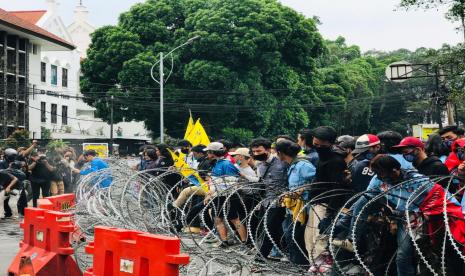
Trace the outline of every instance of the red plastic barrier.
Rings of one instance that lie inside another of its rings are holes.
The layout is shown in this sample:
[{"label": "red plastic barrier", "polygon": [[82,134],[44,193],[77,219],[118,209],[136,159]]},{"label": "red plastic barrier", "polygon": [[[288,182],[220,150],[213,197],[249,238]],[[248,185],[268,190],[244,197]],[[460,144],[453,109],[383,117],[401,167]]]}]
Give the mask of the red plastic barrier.
[{"label": "red plastic barrier", "polygon": [[150,234],[137,231],[132,231],[115,228],[97,226],[95,229],[95,240],[86,247],[86,252],[93,255],[93,267],[84,273],[85,276],[121,276],[126,275],[149,276],[164,276],[179,275],[179,265],[185,265],[189,263],[189,256],[185,254],[180,254],[180,240],[177,238]]},{"label": "red plastic barrier", "polygon": [[62,194],[64,195],[53,196],[40,199],[38,199],[38,207],[42,209],[52,210],[57,211],[65,211],[74,206],[75,204],[75,195],[73,194]]},{"label": "red plastic barrier", "polygon": [[20,265],[22,257],[29,258],[32,262],[32,268],[37,276],[59,275],[74,276],[83,275],[72,256],[74,251],[70,244],[70,234],[73,232],[75,227],[71,220],[71,214],[35,208],[26,208],[25,211],[24,221],[20,224],[24,231],[24,237],[20,244],[20,251],[15,257],[8,270],[8,275],[20,276]]},{"label": "red plastic barrier", "polygon": [[[44,209],[56,211],[65,211],[74,206],[75,204],[75,194],[62,194],[64,195],[53,196],[40,199],[38,199],[38,207],[42,209]],[[78,241],[83,239],[80,229],[76,227],[74,232],[73,233],[72,237],[72,241]]]}]

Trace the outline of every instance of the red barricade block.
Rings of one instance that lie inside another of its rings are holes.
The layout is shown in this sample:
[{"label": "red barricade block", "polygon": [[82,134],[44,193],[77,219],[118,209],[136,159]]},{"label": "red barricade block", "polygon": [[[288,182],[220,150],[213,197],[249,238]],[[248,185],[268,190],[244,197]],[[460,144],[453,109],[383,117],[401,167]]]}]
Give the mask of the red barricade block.
[{"label": "red barricade block", "polygon": [[53,196],[40,199],[38,199],[38,207],[42,209],[52,210],[57,211],[65,211],[74,206],[75,204],[75,195],[73,194],[62,194],[64,195]]},{"label": "red barricade block", "polygon": [[19,276],[20,270],[20,264],[22,257],[29,258],[32,262],[32,268],[36,276],[56,275],[77,276],[82,274],[72,255],[74,251],[70,244],[70,235],[74,230],[75,227],[71,220],[71,214],[41,209],[35,208],[26,208],[25,211],[24,221],[20,224],[24,231],[24,237],[20,244],[20,251],[15,257],[8,270],[9,275]]},{"label": "red barricade block", "polygon": [[84,273],[85,276],[121,276],[125,275],[148,276],[164,276],[179,275],[179,265],[185,265],[189,263],[189,256],[185,254],[180,254],[180,239],[173,237],[168,237],[150,234],[137,231],[132,231],[115,228],[96,226],[95,231],[94,242],[90,243],[86,248],[86,252],[93,255],[93,267]]},{"label": "red barricade block", "polygon": [[[38,206],[40,209],[44,209],[56,211],[65,211],[74,206],[75,204],[75,194],[70,193],[72,194],[65,194],[38,199]],[[72,240],[74,241],[78,241],[82,239],[81,235],[81,231],[76,227],[76,228],[72,236]]]}]

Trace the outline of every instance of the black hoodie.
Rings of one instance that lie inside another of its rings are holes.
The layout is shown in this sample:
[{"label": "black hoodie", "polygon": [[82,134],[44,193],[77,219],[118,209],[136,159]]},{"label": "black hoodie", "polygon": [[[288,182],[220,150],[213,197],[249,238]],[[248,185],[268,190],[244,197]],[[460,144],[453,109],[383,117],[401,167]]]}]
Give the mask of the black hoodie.
[{"label": "black hoodie", "polygon": [[[417,169],[419,173],[428,176],[430,176],[430,178],[434,178],[440,176],[448,176],[450,173],[447,167],[446,166],[438,157],[434,156],[430,156],[424,160],[419,164],[414,164],[415,168]],[[441,186],[447,185],[448,181],[448,179],[443,180],[445,181],[440,181]]]},{"label": "black hoodie", "polygon": [[[343,205],[346,202],[342,199],[347,196],[334,196],[333,193],[325,193],[327,192],[336,189],[348,189],[350,184],[346,179],[346,174],[347,166],[344,159],[347,154],[336,147],[333,147],[330,151],[323,153],[319,151],[319,161],[316,172],[316,177],[315,182],[324,182],[321,184],[316,184],[312,186],[310,193],[312,198],[314,198],[324,193],[321,200],[316,200],[317,203],[327,203],[331,209],[337,209]],[[338,194],[344,193],[343,191],[334,192]]]}]

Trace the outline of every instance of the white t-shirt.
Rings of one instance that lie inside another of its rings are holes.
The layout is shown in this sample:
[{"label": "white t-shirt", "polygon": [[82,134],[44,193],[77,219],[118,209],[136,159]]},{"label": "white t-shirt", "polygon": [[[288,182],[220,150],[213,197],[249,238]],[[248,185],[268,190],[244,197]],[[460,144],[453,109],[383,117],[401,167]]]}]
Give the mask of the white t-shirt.
[{"label": "white t-shirt", "polygon": [[245,167],[238,167],[239,170],[249,182],[258,182],[259,180],[259,178],[256,172],[249,166]]}]

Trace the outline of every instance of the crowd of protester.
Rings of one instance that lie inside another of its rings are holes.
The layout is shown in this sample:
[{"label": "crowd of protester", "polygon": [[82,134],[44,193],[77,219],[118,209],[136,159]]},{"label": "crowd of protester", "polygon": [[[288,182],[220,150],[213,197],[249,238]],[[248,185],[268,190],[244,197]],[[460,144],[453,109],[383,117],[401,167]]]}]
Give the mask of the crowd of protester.
[{"label": "crowd of protester", "polygon": [[[247,145],[233,144],[226,140],[218,140],[206,145],[193,145],[187,140],[180,141],[175,149],[163,144],[144,146],[140,161],[133,169],[141,171],[150,176],[161,176],[164,183],[175,188],[171,194],[173,201],[167,206],[176,231],[197,232],[226,250],[239,244],[255,252],[256,272],[268,261],[292,263],[306,268],[311,273],[336,273],[335,260],[344,266],[344,274],[363,273],[363,269],[355,260],[354,251],[368,252],[375,242],[367,237],[373,216],[383,217],[389,231],[377,231],[381,237],[376,244],[381,254],[372,253],[371,260],[382,274],[387,270],[385,257],[390,252],[396,255],[393,266],[396,275],[417,275],[419,268],[413,242],[405,221],[406,213],[423,218],[431,233],[425,232],[431,251],[435,252],[444,243],[447,247],[444,258],[450,275],[465,275],[463,263],[451,248],[455,247],[462,251],[465,243],[465,232],[463,187],[465,176],[465,143],[464,130],[456,126],[448,126],[429,136],[427,142],[415,137],[405,137],[394,131],[386,131],[376,134],[366,134],[356,137],[348,135],[338,136],[333,127],[323,126],[313,129],[303,129],[294,136],[280,135],[274,139],[256,138]],[[36,207],[38,198],[74,192],[78,177],[109,167],[92,149],[77,157],[72,147],[47,152],[34,141],[29,148],[5,149],[2,153],[0,164],[0,218],[18,218],[28,204]],[[447,202],[446,212],[455,219],[450,225],[455,241],[444,240],[443,202]],[[167,174],[166,171],[176,171],[175,165],[180,157],[196,173],[183,177],[179,174]],[[99,184],[101,188],[108,188],[112,181],[110,176]],[[330,247],[338,248],[338,255],[331,254]],[[186,214],[183,221],[178,221],[180,213]],[[377,204],[368,204],[379,197]],[[85,163],[89,163],[88,169],[84,169]],[[182,229],[187,224],[190,229]]]},{"label": "crowd of protester", "polygon": [[[419,269],[415,261],[415,251],[403,217],[406,211],[422,215],[428,220],[441,220],[442,213],[431,214],[430,209],[439,204],[432,194],[450,193],[450,210],[461,210],[457,215],[462,224],[456,222],[458,247],[463,250],[460,238],[465,236],[462,208],[465,204],[462,188],[465,171],[465,145],[464,130],[456,126],[445,127],[424,141],[415,137],[405,137],[394,131],[386,131],[376,134],[365,134],[355,138],[348,135],[338,136],[332,127],[323,126],[313,129],[303,129],[294,137],[282,135],[273,140],[262,138],[255,139],[248,145],[234,145],[226,140],[219,140],[206,145],[193,145],[183,139],[174,150],[192,168],[198,171],[202,182],[208,183],[209,189],[204,189],[198,181],[184,181],[173,195],[175,199],[168,207],[174,221],[181,210],[187,215],[188,231],[200,230],[198,234],[219,237],[218,246],[227,249],[238,244],[256,249],[256,263],[260,264],[269,261],[289,262],[307,267],[310,273],[327,273],[334,269],[334,258],[342,261],[348,274],[363,273],[363,269],[354,261],[354,245],[357,241],[359,251],[367,250],[370,246],[366,239],[365,223],[359,225],[356,233],[352,236],[357,217],[361,216],[361,221],[369,221],[370,210],[360,211],[367,203],[378,195],[385,193],[384,200],[379,210],[399,219],[389,219],[390,230],[383,240],[390,241],[382,255],[392,250],[396,255],[393,266],[396,275],[417,275]],[[173,167],[173,157],[165,144],[144,148],[141,163],[135,168],[156,175],[157,169]],[[446,256],[450,265],[450,275],[465,275],[461,261],[448,250]],[[245,188],[238,193],[225,193],[239,183]],[[329,240],[329,229],[336,220],[335,239]],[[342,253],[333,257],[329,250],[330,243]],[[384,257],[374,255],[371,262],[387,263]],[[348,200],[359,193],[364,195],[347,205]],[[419,193],[411,203],[407,200],[415,193]],[[250,241],[257,232],[260,240]],[[251,217],[246,217],[253,210],[259,210]],[[384,274],[385,267],[380,266],[380,271]],[[170,185],[176,185],[175,179]],[[434,240],[431,236],[431,248]],[[203,219],[199,219],[200,211]]]},{"label": "crowd of protester", "polygon": [[[78,157],[75,151],[72,147],[66,147],[49,151],[45,148],[38,146],[37,141],[33,140],[29,148],[21,147],[16,149],[8,148],[0,152],[0,220],[8,219],[17,220],[20,216],[24,215],[24,208],[28,206],[37,207],[39,198],[60,195],[66,193],[71,193],[75,191],[77,181],[80,175],[85,175],[98,170],[109,167],[106,163],[97,157],[97,153],[93,150],[86,151]],[[90,164],[89,168],[81,170],[88,161]]]}]

